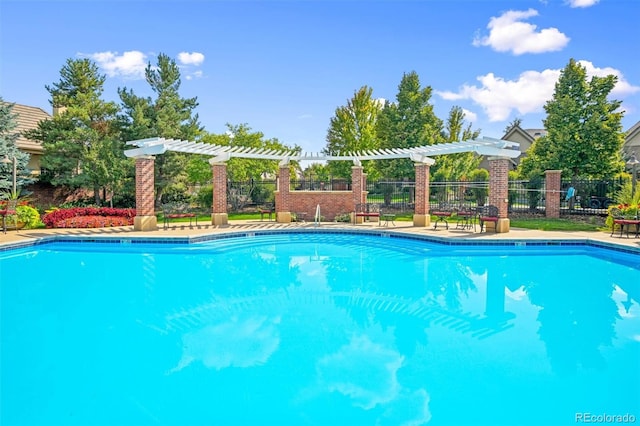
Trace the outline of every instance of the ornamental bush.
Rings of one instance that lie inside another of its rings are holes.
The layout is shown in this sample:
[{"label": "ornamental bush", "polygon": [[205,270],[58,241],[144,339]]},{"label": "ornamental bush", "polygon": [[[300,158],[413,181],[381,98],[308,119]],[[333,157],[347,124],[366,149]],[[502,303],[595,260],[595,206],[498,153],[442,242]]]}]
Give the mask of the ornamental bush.
[{"label": "ornamental bush", "polygon": [[49,228],[91,228],[104,227],[133,225],[133,219],[136,213],[134,209],[129,209],[98,207],[75,207],[77,208],[58,209],[48,212],[42,217],[42,222]]},{"label": "ornamental bush", "polygon": [[20,222],[24,223],[24,229],[32,229],[36,228],[41,225],[40,216],[39,212],[34,208],[28,205],[18,205],[16,208],[17,215]]}]

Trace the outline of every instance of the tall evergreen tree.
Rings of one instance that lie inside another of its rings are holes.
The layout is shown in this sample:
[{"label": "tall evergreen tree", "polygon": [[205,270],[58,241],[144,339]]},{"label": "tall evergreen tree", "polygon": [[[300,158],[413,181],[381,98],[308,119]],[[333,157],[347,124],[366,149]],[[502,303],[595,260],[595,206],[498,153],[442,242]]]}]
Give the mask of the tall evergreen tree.
[{"label": "tall evergreen tree", "polygon": [[[180,96],[179,91],[181,83],[179,68],[175,61],[165,54],[159,54],[156,67],[149,62],[145,72],[146,80],[155,94],[155,99],[136,96],[133,91],[122,88],[118,89],[124,112],[121,117],[125,130],[125,139],[132,140],[153,137],[160,137],[171,139],[194,140],[201,134],[202,128],[199,123],[199,116],[194,112],[198,105],[197,98],[184,98]],[[188,179],[186,171],[188,167],[189,158],[186,154],[174,152],[168,152],[156,157],[155,166],[156,203],[160,204],[164,190],[169,186]]]},{"label": "tall evergreen tree", "polygon": [[608,97],[617,82],[617,76],[593,77],[587,82],[586,69],[572,59],[563,70],[556,85],[553,98],[546,103],[544,108],[547,114],[544,124],[548,134],[536,140],[530,150],[530,155],[521,162],[521,174],[525,176],[548,169],[560,169],[564,174],[573,177],[609,178],[624,168],[620,153],[624,140],[621,121],[624,114],[618,110],[622,102],[615,100],[609,100]]},{"label": "tall evergreen tree", "polygon": [[20,133],[16,132],[17,124],[17,115],[13,113],[13,104],[4,102],[0,96],[0,199],[3,195],[10,196],[13,189],[13,159],[16,158],[16,191],[18,194],[14,194],[15,197],[20,193],[20,188],[35,181],[30,172],[27,166],[30,158],[29,154],[19,150],[16,143]]},{"label": "tall evergreen tree", "polygon": [[112,102],[107,102],[101,99],[105,76],[98,73],[98,67],[90,59],[68,59],[60,72],[60,80],[52,85],[45,87],[50,94],[53,107],[62,111],[50,120],[41,121],[36,129],[26,132],[27,137],[42,142],[44,153],[41,166],[48,171],[47,176],[53,184],[94,190],[95,203],[101,204],[101,195],[108,190],[112,192],[121,185],[129,160],[124,157],[124,145],[119,138],[119,131],[116,120],[118,106]]},{"label": "tall evergreen tree", "polygon": [[[347,101],[347,105],[336,108],[335,115],[331,119],[326,139],[327,143],[323,150],[324,154],[344,155],[350,152],[363,151],[377,149],[379,145],[376,134],[376,127],[377,119],[382,107],[380,102],[372,98],[372,88],[364,86],[355,92],[353,97]],[[332,176],[350,178],[352,164],[344,161],[328,162],[328,167]],[[363,163],[364,171],[374,178],[376,173],[372,163],[367,161]]]},{"label": "tall evergreen tree", "polygon": [[[387,102],[386,103],[378,118],[377,133],[381,148],[407,148],[434,144],[442,140],[441,133],[443,129],[442,121],[434,114],[433,107],[430,103],[432,91],[431,87],[422,88],[416,71],[404,74],[399,86],[395,103]],[[382,176],[400,178],[414,178],[415,170],[411,161],[407,159],[379,161],[378,165]]]}]

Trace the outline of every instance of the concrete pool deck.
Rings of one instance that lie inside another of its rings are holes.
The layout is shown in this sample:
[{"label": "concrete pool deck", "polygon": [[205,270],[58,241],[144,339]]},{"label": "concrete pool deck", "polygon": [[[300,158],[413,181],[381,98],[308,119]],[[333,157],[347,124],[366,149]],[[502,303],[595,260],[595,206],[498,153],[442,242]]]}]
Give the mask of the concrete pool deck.
[{"label": "concrete pool deck", "polygon": [[455,229],[455,223],[446,229],[439,224],[438,229],[434,230],[433,225],[429,227],[415,227],[412,222],[395,221],[395,225],[379,226],[377,222],[357,224],[323,222],[317,226],[313,223],[306,222],[285,224],[271,221],[249,220],[235,220],[224,226],[215,226],[208,224],[190,227],[183,223],[174,223],[166,230],[160,226],[157,230],[142,232],[134,231],[133,226],[106,228],[80,229],[41,229],[14,231],[0,234],[0,247],[27,244],[45,238],[60,237],[131,238],[189,238],[258,231],[296,230],[313,229],[344,231],[395,232],[393,233],[428,237],[461,242],[466,240],[472,243],[510,240],[533,241],[590,241],[634,249],[640,251],[640,238],[636,238],[632,235],[619,237],[619,233],[610,237],[610,232],[598,231],[543,231],[517,228],[513,228],[507,233],[479,232],[479,227],[474,230]]}]

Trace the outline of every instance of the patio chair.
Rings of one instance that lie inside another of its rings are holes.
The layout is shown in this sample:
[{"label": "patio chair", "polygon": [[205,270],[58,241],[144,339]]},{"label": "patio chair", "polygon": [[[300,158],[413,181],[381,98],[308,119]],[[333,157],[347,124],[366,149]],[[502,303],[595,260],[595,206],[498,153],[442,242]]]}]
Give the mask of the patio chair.
[{"label": "patio chair", "polygon": [[499,210],[496,206],[491,205],[482,207],[479,211],[479,217],[478,217],[480,225],[480,232],[482,232],[485,226],[486,222],[494,223],[494,231],[497,232],[497,224],[499,217]]},{"label": "patio chair", "polygon": [[620,231],[620,236],[621,238],[626,227],[626,235],[629,239],[629,231],[632,226],[635,226],[636,231],[635,235],[637,238],[640,234],[640,219],[637,215],[635,218],[625,218],[620,209],[615,207],[610,209],[610,213],[613,219],[612,224],[612,230],[610,236],[613,236],[617,225]]},{"label": "patio chair", "polygon": [[9,217],[13,219],[13,223],[15,227],[16,231],[18,231],[18,227],[17,204],[17,200],[8,200],[7,203],[6,208],[0,211],[0,215],[2,218],[2,225],[3,231],[6,235],[7,227],[7,218]]},{"label": "patio chair", "polygon": [[453,215],[453,208],[447,203],[440,203],[437,208],[431,209],[430,214],[436,216],[436,218],[433,229],[436,230],[439,222],[444,222],[446,229],[450,228],[449,227],[448,219]]}]

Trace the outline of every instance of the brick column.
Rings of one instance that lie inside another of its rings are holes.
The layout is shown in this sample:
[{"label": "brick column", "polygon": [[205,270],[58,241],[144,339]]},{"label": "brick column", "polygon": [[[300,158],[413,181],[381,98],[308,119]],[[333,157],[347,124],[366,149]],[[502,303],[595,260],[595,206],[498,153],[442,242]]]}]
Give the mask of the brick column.
[{"label": "brick column", "polygon": [[352,175],[351,179],[352,183],[352,194],[350,206],[351,212],[351,223],[362,222],[363,218],[361,217],[356,218],[355,213],[357,204],[366,203],[366,195],[362,192],[366,187],[363,182],[364,176],[363,170],[362,166],[358,166],[354,165],[352,168]]},{"label": "brick column", "polygon": [[430,212],[429,200],[430,194],[429,190],[430,178],[430,165],[425,163],[415,163],[415,209],[413,219],[414,226],[426,227],[430,225]]},{"label": "brick column", "polygon": [[560,214],[560,207],[561,199],[560,201],[561,185],[561,170],[547,170],[545,173],[545,215],[549,218],[559,218]]},{"label": "brick column", "polygon": [[154,175],[154,164],[155,158],[151,156],[144,156],[135,158],[135,173],[136,195],[136,216],[134,219],[134,231],[148,231],[157,229],[157,220],[154,207],[155,203],[155,197],[154,186],[155,182]]},{"label": "brick column", "polygon": [[366,199],[363,195],[363,191],[365,188],[363,185],[363,177],[364,175],[362,166],[352,166],[352,192],[353,210],[355,211],[356,204],[366,203]]},{"label": "brick column", "polygon": [[216,226],[221,225],[228,225],[227,202],[227,167],[226,163],[214,163],[210,166],[212,167],[213,202],[212,206],[211,223]]},{"label": "brick column", "polygon": [[496,228],[497,232],[508,232],[510,228],[510,221],[508,218],[508,174],[510,163],[509,158],[497,157],[489,157],[489,204],[497,207],[499,220],[496,224]]},{"label": "brick column", "polygon": [[279,169],[278,182],[278,189],[275,194],[275,199],[276,221],[280,223],[290,223],[292,219],[291,215],[290,176],[290,171],[289,164],[281,165]]}]

